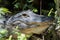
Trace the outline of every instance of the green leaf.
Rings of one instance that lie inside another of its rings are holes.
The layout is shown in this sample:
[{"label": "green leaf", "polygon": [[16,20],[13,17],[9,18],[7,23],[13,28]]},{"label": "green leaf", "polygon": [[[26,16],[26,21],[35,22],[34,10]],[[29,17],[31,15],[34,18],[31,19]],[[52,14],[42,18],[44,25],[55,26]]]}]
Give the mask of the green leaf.
[{"label": "green leaf", "polygon": [[48,14],[48,16],[52,16],[50,14],[52,13],[53,9],[53,7]]},{"label": "green leaf", "polygon": [[8,32],[8,31],[4,29],[0,29],[0,34],[4,34]]},{"label": "green leaf", "polygon": [[17,3],[14,5],[15,8],[19,8],[20,4],[21,3]]},{"label": "green leaf", "polygon": [[35,8],[31,11],[36,12],[37,12],[39,11]]},{"label": "green leaf", "polygon": [[18,37],[18,40],[27,40],[26,35],[24,34],[20,34],[22,35],[18,35],[17,39]]},{"label": "green leaf", "polygon": [[8,40],[12,40],[12,35],[10,35]]},{"label": "green leaf", "polygon": [[1,7],[0,10],[0,14],[10,13],[10,12],[7,8]]},{"label": "green leaf", "polygon": [[7,36],[8,32],[6,29],[2,29],[1,27],[0,32],[0,38],[5,37],[3,36]]}]

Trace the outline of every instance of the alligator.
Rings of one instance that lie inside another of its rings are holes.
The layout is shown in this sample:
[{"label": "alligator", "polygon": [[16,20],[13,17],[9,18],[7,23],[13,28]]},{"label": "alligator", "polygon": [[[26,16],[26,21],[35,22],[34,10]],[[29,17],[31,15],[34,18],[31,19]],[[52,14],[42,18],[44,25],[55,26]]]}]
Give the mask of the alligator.
[{"label": "alligator", "polygon": [[42,15],[39,15],[30,10],[26,10],[24,11],[23,11],[19,13],[17,13],[17,14],[12,16],[7,20],[6,24],[6,28],[12,31],[12,29],[16,27],[17,25],[19,28],[20,32],[27,34],[35,34],[33,33],[38,34],[40,34],[44,32],[50,25],[50,24],[54,24],[53,23],[54,18]]}]

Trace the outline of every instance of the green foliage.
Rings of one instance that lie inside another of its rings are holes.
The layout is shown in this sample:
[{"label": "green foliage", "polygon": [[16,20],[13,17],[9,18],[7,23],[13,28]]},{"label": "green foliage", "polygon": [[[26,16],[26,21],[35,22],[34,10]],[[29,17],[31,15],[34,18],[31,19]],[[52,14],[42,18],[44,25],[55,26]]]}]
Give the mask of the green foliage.
[{"label": "green foliage", "polygon": [[14,8],[19,8],[20,7],[20,3],[16,3],[14,6]]},{"label": "green foliage", "polygon": [[16,35],[17,33],[17,40],[27,40],[27,39],[26,35],[20,32],[17,32],[18,28],[18,26],[16,26],[15,33]]},{"label": "green foliage", "polygon": [[53,12],[53,7],[48,14],[48,16],[51,16],[52,10]]},{"label": "green foliage", "polygon": [[60,17],[58,17],[58,21],[57,22],[59,26],[60,24]]},{"label": "green foliage", "polygon": [[[27,40],[27,36],[24,34],[20,32],[17,32],[21,30],[18,30],[18,26],[16,26],[16,27],[12,32],[12,33],[17,35],[17,40]],[[14,35],[10,35],[9,40],[12,40],[12,36]]]},{"label": "green foliage", "polygon": [[8,31],[4,29],[0,29],[0,39],[5,36],[7,36]]},{"label": "green foliage", "polygon": [[31,11],[36,12],[37,12],[39,11],[35,8]]},{"label": "green foliage", "polygon": [[[5,7],[8,6],[8,8],[10,8],[10,10],[12,10],[12,12],[16,12],[16,10],[20,11],[20,10],[18,10],[18,9],[21,9],[21,12],[22,10],[31,9],[33,12],[38,12],[38,9],[36,7],[33,6],[33,2],[34,0],[15,0],[15,1],[11,0],[11,1],[13,1],[13,2],[10,2],[10,0],[3,0],[3,2],[2,2],[2,0],[0,0],[0,3],[3,3],[4,5],[2,5],[0,4],[0,6],[1,8],[0,8],[0,15],[3,14],[5,15],[5,13],[12,13],[9,11],[9,9],[3,7]],[[13,34],[16,34],[17,35],[17,40],[27,40],[27,37],[30,37],[31,35],[26,35],[20,32],[20,30],[18,30],[18,26],[12,31],[12,33],[10,31],[11,35],[10,36],[8,36],[8,38],[5,37],[7,36],[8,33],[8,31],[4,29],[0,29],[0,40],[15,40],[15,39],[12,39],[13,36]],[[49,11],[49,10],[46,11],[46,10],[42,10],[45,14],[48,13],[48,16],[51,16],[51,13],[53,12],[53,8]],[[51,6],[51,7],[48,7],[51,8],[53,6],[54,6],[52,3],[48,5]],[[47,36],[49,37],[51,35],[51,33],[48,35]],[[58,23],[60,23],[60,18],[58,19],[59,20]],[[55,17],[58,16],[55,14]],[[56,0],[54,0],[56,4]],[[11,8],[11,7],[13,7]],[[12,9],[12,8],[14,8]],[[15,10],[15,9],[17,9]],[[3,2],[4,2],[4,3]],[[52,4],[52,5],[51,4]],[[36,5],[35,5],[36,6]],[[48,9],[48,8],[47,8]],[[13,9],[14,9],[14,10]],[[49,13],[48,12],[49,12]],[[47,38],[46,38],[47,39]]]},{"label": "green foliage", "polygon": [[8,40],[12,40],[12,35],[10,35]]},{"label": "green foliage", "polygon": [[[38,9],[34,7],[32,2],[35,0],[28,0],[24,1],[26,0],[22,0],[18,1],[20,0],[16,0],[13,2],[14,6],[14,7],[17,11],[18,9],[27,10],[27,9],[36,10],[34,12],[38,11],[35,9]],[[24,2],[24,3],[23,4],[23,2]]]},{"label": "green foliage", "polygon": [[[15,39],[12,39],[14,33],[15,34],[18,36],[16,37],[17,39],[16,40],[27,40],[27,35],[24,34],[20,32],[18,32],[18,25],[12,32],[12,33],[9,37],[8,35],[9,38],[6,38],[8,33],[8,31],[4,29],[1,29],[0,32],[0,39],[3,40],[15,40]],[[10,32],[10,33],[11,33],[11,32]]]},{"label": "green foliage", "polygon": [[55,11],[55,18],[57,18],[58,14],[57,16],[57,11]]},{"label": "green foliage", "polygon": [[2,7],[0,9],[0,14],[3,14],[11,12],[9,10],[9,9]]}]

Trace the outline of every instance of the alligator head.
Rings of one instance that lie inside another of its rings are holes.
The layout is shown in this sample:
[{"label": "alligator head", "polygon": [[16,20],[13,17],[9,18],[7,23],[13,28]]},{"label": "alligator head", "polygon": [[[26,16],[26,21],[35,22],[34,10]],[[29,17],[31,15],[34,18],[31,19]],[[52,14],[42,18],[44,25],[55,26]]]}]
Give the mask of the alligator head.
[{"label": "alligator head", "polygon": [[[31,11],[32,10],[22,11],[22,12],[18,13],[17,14],[9,18],[9,20],[6,22],[7,25],[10,25],[11,27],[8,27],[8,28],[11,28],[15,26],[15,27],[18,26],[19,28],[22,29],[22,32],[26,32],[26,31],[28,32],[27,30],[29,30],[30,31],[31,30],[31,32],[35,33],[36,32],[36,29],[37,29],[37,31],[39,31],[40,32],[40,30],[44,29],[45,30],[46,28],[48,28],[50,22],[51,23],[52,20],[54,19],[52,17],[47,17],[47,16],[39,15],[34,13],[34,12]],[[35,32],[34,32],[35,29]],[[26,30],[24,31],[24,30]],[[48,26],[47,26],[48,25]],[[39,26],[39,27],[38,26]],[[45,27],[44,26],[45,26]],[[38,27],[38,28],[37,28]],[[42,29],[41,29],[42,28]],[[44,29],[45,28],[45,29]],[[30,33],[30,32],[29,33]]]}]

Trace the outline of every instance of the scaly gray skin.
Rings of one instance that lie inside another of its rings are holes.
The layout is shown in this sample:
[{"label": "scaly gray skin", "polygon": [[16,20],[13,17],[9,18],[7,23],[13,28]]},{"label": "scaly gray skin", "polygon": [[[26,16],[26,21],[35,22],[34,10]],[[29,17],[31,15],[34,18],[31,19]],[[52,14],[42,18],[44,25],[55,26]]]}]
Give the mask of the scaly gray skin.
[{"label": "scaly gray skin", "polygon": [[[26,10],[28,11],[23,11],[19,13],[18,13],[15,15],[9,18],[9,20],[5,23],[8,25],[14,25],[12,26],[11,27],[16,26],[18,25],[19,27],[24,29],[27,28],[33,27],[37,25],[35,24],[30,24],[30,22],[47,22],[54,19],[50,18],[52,17],[47,17],[42,15],[38,15],[34,13],[30,10]],[[9,27],[9,28],[10,28],[10,27]]]}]

